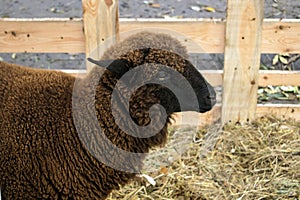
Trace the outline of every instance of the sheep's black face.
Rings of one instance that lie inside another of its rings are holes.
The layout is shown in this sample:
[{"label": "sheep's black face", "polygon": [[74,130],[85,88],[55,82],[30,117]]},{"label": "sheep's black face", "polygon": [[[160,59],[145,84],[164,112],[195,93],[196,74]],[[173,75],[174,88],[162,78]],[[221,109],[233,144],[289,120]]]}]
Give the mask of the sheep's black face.
[{"label": "sheep's black face", "polygon": [[[213,87],[209,84],[193,65],[189,61],[185,60],[185,66],[184,70],[182,74],[183,76],[181,80],[176,77],[164,75],[168,80],[168,84],[174,86],[171,88],[178,88],[181,94],[176,96],[169,88],[164,87],[160,89],[157,93],[161,101],[161,103],[166,109],[169,114],[175,112],[190,111],[194,111],[203,113],[212,109],[216,102],[216,94]],[[188,81],[190,87],[183,87],[187,84],[182,84],[183,81]],[[191,94],[195,94],[197,103],[191,96]],[[165,74],[165,72],[161,72],[161,74]],[[181,99],[181,101],[178,100]]]}]

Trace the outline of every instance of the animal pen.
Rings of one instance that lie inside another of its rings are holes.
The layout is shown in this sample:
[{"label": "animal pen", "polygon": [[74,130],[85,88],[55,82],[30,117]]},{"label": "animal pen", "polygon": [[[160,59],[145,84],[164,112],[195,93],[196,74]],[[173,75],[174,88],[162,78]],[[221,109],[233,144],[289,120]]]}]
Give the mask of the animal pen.
[{"label": "animal pen", "polygon": [[[104,48],[123,39],[124,33],[135,33],[132,31],[153,28],[170,30],[186,37],[177,38],[183,45],[187,46],[189,53],[224,53],[224,70],[200,70],[206,79],[215,87],[223,86],[222,102],[206,113],[197,115],[202,126],[190,135],[187,152],[179,152],[180,157],[172,160],[170,166],[161,166],[155,163],[159,169],[133,181],[130,185],[123,186],[121,190],[112,192],[107,199],[239,199],[300,199],[300,146],[299,123],[287,118],[292,118],[300,122],[300,104],[257,104],[257,95],[258,87],[265,87],[271,85],[283,85],[300,86],[300,71],[259,70],[260,66],[260,57],[262,53],[271,54],[300,54],[300,19],[263,19],[264,0],[227,0],[227,19],[131,19],[119,18],[118,9],[118,0],[82,0],[83,10],[83,18],[38,18],[28,19],[4,18],[0,19],[0,53],[86,53],[87,58],[93,52],[93,59],[99,59],[101,52],[94,53],[97,45],[105,43]],[[169,131],[170,135],[177,139],[173,146],[165,147],[177,151],[176,146],[184,146],[181,142],[187,138],[187,131],[176,136],[176,129],[172,127]],[[68,73],[75,75],[89,71],[92,67],[91,63],[86,63],[86,70],[62,70]],[[256,121],[255,118],[271,114],[277,116],[284,116],[279,121],[274,117],[265,117]],[[222,128],[213,122],[221,118]],[[173,154],[164,153],[162,157],[172,158]],[[204,124],[212,125],[201,129]],[[162,156],[158,153],[155,158]]]},{"label": "animal pen", "polygon": [[[224,70],[206,70],[201,72],[214,86],[223,85],[223,95],[222,106],[218,105],[210,112],[199,115],[201,122],[209,124],[221,116],[222,123],[252,121],[255,117],[270,114],[300,119],[300,104],[257,104],[257,90],[259,86],[278,85],[285,85],[300,86],[300,71],[267,71],[259,70],[261,53],[300,53],[300,20],[263,19],[263,0],[255,0],[242,1],[234,0],[228,0],[227,15],[227,20],[209,19],[119,19],[118,14],[118,0],[103,0],[95,1],[83,0],[83,19],[68,18],[16,19],[7,18],[0,19],[0,52],[5,53],[80,53],[85,52],[88,58],[90,52],[107,39],[112,37],[111,43],[120,41],[120,33],[146,28],[153,27],[172,30],[186,36],[202,47],[205,53],[225,53]],[[198,53],[196,48],[192,46],[187,46],[189,52]],[[87,71],[92,66],[87,62]],[[188,45],[188,41],[181,41],[184,45]],[[75,71],[66,71],[72,73],[78,73]]]}]

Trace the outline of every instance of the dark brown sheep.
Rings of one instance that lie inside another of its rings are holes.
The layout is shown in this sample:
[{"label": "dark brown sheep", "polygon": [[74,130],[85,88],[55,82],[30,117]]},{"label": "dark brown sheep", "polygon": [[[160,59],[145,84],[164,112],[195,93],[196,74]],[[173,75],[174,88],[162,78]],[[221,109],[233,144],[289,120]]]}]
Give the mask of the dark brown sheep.
[{"label": "dark brown sheep", "polygon": [[[205,112],[211,109],[215,102],[215,94],[213,89],[187,59],[187,53],[184,47],[175,39],[167,35],[144,32],[137,34],[110,48],[104,55],[102,61],[91,61],[102,67],[94,67],[90,73],[83,79],[79,79],[61,72],[38,70],[6,63],[0,61],[0,185],[3,199],[105,199],[110,192],[129,182],[140,170],[146,153],[153,147],[165,145],[167,137],[167,126],[173,113],[187,110],[199,112]],[[153,80],[136,89],[130,97],[130,77],[128,81],[121,79],[141,65],[143,70],[140,80]],[[165,113],[167,118],[163,123],[163,127],[148,137],[131,125],[134,124],[138,127],[146,127],[152,123],[159,123]],[[183,94],[195,93],[196,107],[189,97],[182,95],[183,101],[179,101],[175,93],[163,85],[167,82]],[[180,77],[175,79],[162,69],[165,65],[170,69],[181,74],[191,87],[186,89],[181,83]],[[129,98],[129,118],[126,114],[125,98]],[[124,83],[121,90],[116,90],[117,81]],[[156,114],[151,116],[149,108]],[[126,130],[120,128],[120,126],[128,126]],[[166,110],[161,109],[157,104],[162,105]]]}]

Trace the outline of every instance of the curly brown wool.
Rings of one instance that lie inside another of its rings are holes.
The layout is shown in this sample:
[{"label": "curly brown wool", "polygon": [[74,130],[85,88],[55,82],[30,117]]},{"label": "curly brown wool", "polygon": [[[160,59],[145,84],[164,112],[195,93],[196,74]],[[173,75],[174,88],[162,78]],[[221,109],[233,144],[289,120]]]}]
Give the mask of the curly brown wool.
[{"label": "curly brown wool", "polygon": [[[133,137],[120,129],[116,123],[127,123],[123,110],[124,97],[119,95],[117,99],[111,102],[112,93],[119,78],[118,74],[100,67],[96,67],[84,78],[76,81],[76,78],[61,72],[38,70],[16,65],[0,62],[0,185],[3,199],[105,199],[110,192],[129,182],[142,167],[144,155],[140,154],[134,157],[127,157],[123,155],[117,155],[104,141],[105,137],[119,148],[128,152],[147,153],[151,148],[164,145],[167,138],[167,126],[173,112],[177,109],[173,96],[161,86],[148,84],[138,89],[130,98],[130,114],[133,121],[140,126],[147,126],[151,121],[148,110],[151,106],[158,103],[167,106],[168,118],[166,123],[160,132],[153,136],[146,138]],[[103,59],[122,59],[127,60],[131,69],[143,63],[146,71],[148,63],[153,63],[166,65],[185,75],[190,75],[191,86],[197,88],[198,101],[207,104],[203,112],[210,110],[214,103],[207,99],[209,92],[204,78],[190,65],[184,60],[188,57],[184,47],[175,39],[167,35],[142,32],[130,37],[124,41],[112,47],[104,54]],[[111,162],[115,162],[124,167],[128,172],[112,168],[99,160],[97,156],[108,158]],[[74,110],[79,109],[78,119],[79,127],[75,127]],[[119,110],[117,118],[112,115],[112,105],[116,105]],[[93,120],[90,114],[96,109],[97,122]],[[79,101],[80,107],[74,107],[71,101]],[[103,135],[97,131],[98,124],[102,128]],[[93,84],[97,82],[95,96],[93,89]],[[74,92],[75,82],[79,90]],[[149,71],[149,74],[157,73],[157,71]],[[161,117],[158,111],[155,118]],[[131,168],[135,168],[134,172],[130,172]],[[80,139],[79,132],[83,132]],[[124,87],[122,91],[128,91]]]}]

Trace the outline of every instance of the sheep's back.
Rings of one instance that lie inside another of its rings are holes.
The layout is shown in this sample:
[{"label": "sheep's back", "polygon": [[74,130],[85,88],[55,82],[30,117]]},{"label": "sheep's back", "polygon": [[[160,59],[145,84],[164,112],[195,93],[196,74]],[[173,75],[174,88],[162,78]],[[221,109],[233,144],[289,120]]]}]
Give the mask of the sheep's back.
[{"label": "sheep's back", "polygon": [[[81,96],[77,96],[73,94],[75,78],[66,74],[59,72],[32,69],[15,65],[4,63],[0,63],[0,78],[1,82],[0,86],[2,97],[2,101],[0,121],[0,187],[4,198],[13,199],[104,199],[112,189],[119,189],[119,184],[123,185],[130,180],[133,175],[126,175],[122,172],[113,170],[112,168],[106,167],[92,156],[83,146],[78,136],[77,130],[74,125],[72,111],[72,99],[77,98],[85,100],[85,95]],[[85,91],[87,85],[83,82],[79,80],[82,85],[84,94],[90,90]],[[82,121],[86,127],[91,125],[87,118]]]},{"label": "sheep's back", "polygon": [[[60,134],[62,128],[71,127],[71,103],[73,83],[75,79],[69,75],[59,72],[31,69],[26,67],[0,62],[0,103],[1,107],[0,126],[0,185],[4,192],[5,186],[10,185],[10,189],[14,188],[18,190],[22,191],[21,186],[18,184],[26,179],[34,178],[36,175],[36,180],[40,180],[36,184],[41,187],[41,181],[45,183],[45,179],[40,176],[45,167],[41,166],[41,160],[51,156],[56,152],[52,151],[59,145],[59,136],[53,133]],[[22,187],[27,189],[32,188],[23,182]]]}]

